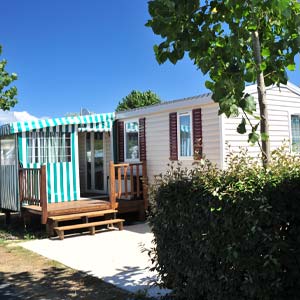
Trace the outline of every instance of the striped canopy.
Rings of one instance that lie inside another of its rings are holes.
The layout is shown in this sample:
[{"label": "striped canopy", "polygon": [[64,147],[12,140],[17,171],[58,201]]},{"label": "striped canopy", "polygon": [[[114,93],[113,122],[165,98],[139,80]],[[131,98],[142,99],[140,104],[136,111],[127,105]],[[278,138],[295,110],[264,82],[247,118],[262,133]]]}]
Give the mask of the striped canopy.
[{"label": "striped canopy", "polygon": [[98,114],[82,116],[77,116],[58,118],[48,119],[44,119],[31,121],[15,122],[1,126],[0,129],[0,136],[8,135],[17,133],[22,132],[26,132],[34,130],[58,126],[63,125],[78,125],[78,131],[102,131],[111,131],[113,122],[115,118],[115,113],[107,113],[105,114]]}]

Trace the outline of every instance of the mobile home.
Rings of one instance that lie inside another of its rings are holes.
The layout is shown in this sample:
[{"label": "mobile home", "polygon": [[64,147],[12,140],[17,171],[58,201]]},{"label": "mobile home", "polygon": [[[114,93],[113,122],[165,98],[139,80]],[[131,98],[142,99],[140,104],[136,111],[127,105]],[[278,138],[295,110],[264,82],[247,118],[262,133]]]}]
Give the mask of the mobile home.
[{"label": "mobile home", "polygon": [[[138,210],[144,211],[144,203],[135,200],[142,200],[144,191],[142,187],[141,178],[144,173],[140,171],[142,164],[115,166],[112,161],[112,147],[111,147],[113,123],[115,119],[114,113],[49,119],[33,121],[17,122],[0,126],[0,149],[1,153],[0,168],[0,209],[7,211],[25,211],[29,213],[41,215],[43,224],[55,219],[54,216],[108,210],[108,212],[115,212],[117,208],[122,212]],[[131,180],[132,188],[122,192],[117,180],[124,185],[124,174],[118,176],[125,167],[126,171],[125,180],[127,184],[127,173]],[[122,194],[126,194],[126,199],[131,201],[121,201]],[[138,187],[138,191],[133,190]]]},{"label": "mobile home", "polygon": [[[159,104],[118,113],[116,115],[118,126],[118,160],[127,162],[139,161],[139,157],[133,153],[132,147],[142,146],[141,158],[146,160],[149,180],[153,181],[154,175],[165,172],[170,161],[180,161],[184,166],[191,167],[196,157],[200,157],[204,155],[207,159],[216,164],[221,168],[225,167],[228,144],[233,151],[239,151],[240,147],[248,147],[249,152],[253,155],[259,155],[259,149],[257,145],[249,146],[247,134],[242,135],[237,133],[236,129],[241,120],[241,116],[228,118],[223,115],[218,115],[218,104],[211,99],[211,93],[202,95],[173,101],[164,102]],[[279,147],[285,139],[290,142],[291,151],[300,151],[300,88],[289,83],[280,87],[274,86],[267,88],[267,106],[269,122],[270,144],[272,150]],[[257,100],[257,85],[247,86],[245,91],[251,95]],[[132,128],[136,128],[133,134]]]}]

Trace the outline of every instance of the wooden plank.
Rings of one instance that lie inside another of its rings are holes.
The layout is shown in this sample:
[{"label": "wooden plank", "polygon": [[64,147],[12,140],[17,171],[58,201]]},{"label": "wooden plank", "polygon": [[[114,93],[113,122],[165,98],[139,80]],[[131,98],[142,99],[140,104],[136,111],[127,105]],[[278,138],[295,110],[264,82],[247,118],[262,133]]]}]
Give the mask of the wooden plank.
[{"label": "wooden plank", "polygon": [[104,225],[115,224],[126,221],[123,219],[110,219],[112,220],[96,221],[98,222],[84,223],[71,225],[61,226],[54,227],[54,230],[65,231],[69,230],[76,229],[86,228],[99,226]]},{"label": "wooden plank", "polygon": [[42,224],[46,224],[47,222],[48,214],[47,201],[46,182],[46,167],[45,165],[41,167],[40,172],[40,199],[42,210]]},{"label": "wooden plank", "polygon": [[121,168],[117,168],[118,170],[118,199],[122,193],[122,183],[121,172]]},{"label": "wooden plank", "polygon": [[64,238],[64,231],[58,230],[56,230],[57,235],[58,235],[60,240],[63,240]]},{"label": "wooden plank", "polygon": [[109,197],[111,205],[111,208],[114,209],[116,208],[116,200],[115,177],[115,167],[113,161],[110,161],[109,166],[109,170],[110,188],[110,193]]},{"label": "wooden plank", "polygon": [[130,180],[131,188],[130,192],[132,199],[134,196],[134,188],[133,173],[133,165],[130,165]]},{"label": "wooden plank", "polygon": [[48,218],[54,216],[66,215],[73,214],[84,213],[88,212],[99,211],[109,209],[111,209],[111,206],[109,202],[105,205],[101,204],[103,205],[89,207],[89,206],[82,207],[64,208],[53,210],[49,210],[48,213]]},{"label": "wooden plank", "polygon": [[99,210],[104,210],[106,206],[110,207],[110,202],[105,200],[95,199],[86,199],[84,200],[79,200],[62,202],[54,203],[49,203],[48,206],[48,210],[51,211],[65,209],[69,209],[76,208],[80,209],[81,208],[89,207],[92,209],[89,211],[96,211],[98,207],[99,208],[103,208]]},{"label": "wooden plank", "polygon": [[125,194],[126,199],[128,196],[128,188],[127,183],[128,185],[127,177],[127,173],[128,167],[126,166],[124,166],[124,180]]},{"label": "wooden plank", "polygon": [[[119,198],[123,198],[121,197],[124,196],[124,199],[126,194],[125,193],[125,192],[121,194]],[[134,193],[130,193],[131,196],[137,195],[137,192],[132,192]],[[127,198],[128,197],[126,197],[126,198]]]},{"label": "wooden plank", "polygon": [[122,213],[135,212],[140,212],[142,208],[143,210],[144,208],[144,204],[143,200],[128,200],[118,199],[118,200],[119,205],[118,212],[122,214]]},{"label": "wooden plank", "polygon": [[117,210],[110,209],[108,210],[96,211],[79,213],[77,214],[62,215],[56,216],[51,216],[47,218],[53,220],[58,221],[62,221],[79,219],[83,217],[94,217],[103,216],[107,214],[117,213]]},{"label": "wooden plank", "polygon": [[128,168],[129,164],[128,163],[125,163],[121,164],[114,164],[114,167],[122,167],[127,166]]},{"label": "wooden plank", "polygon": [[123,230],[123,222],[120,222],[116,224],[120,227],[119,228],[120,231]]},{"label": "wooden plank", "polygon": [[90,232],[91,235],[95,235],[95,227],[93,226],[89,228]]},{"label": "wooden plank", "polygon": [[49,237],[53,236],[54,234],[54,227],[57,227],[58,226],[58,222],[57,221],[51,220],[48,219],[46,226],[46,230]]}]

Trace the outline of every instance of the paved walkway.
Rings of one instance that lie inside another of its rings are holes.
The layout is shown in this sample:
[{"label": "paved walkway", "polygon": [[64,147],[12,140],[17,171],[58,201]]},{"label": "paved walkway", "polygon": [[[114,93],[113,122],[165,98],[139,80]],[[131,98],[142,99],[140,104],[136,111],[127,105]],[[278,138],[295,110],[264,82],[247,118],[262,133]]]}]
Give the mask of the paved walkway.
[{"label": "paved walkway", "polygon": [[25,248],[70,267],[87,273],[119,287],[135,293],[139,291],[147,290],[150,297],[159,297],[159,295],[165,295],[167,291],[150,285],[156,279],[156,275],[148,269],[151,265],[147,251],[142,252],[142,250],[151,248],[153,236],[146,224],[137,224],[139,225],[126,226],[123,231],[112,231],[99,233],[93,236],[89,235],[82,235],[74,237],[67,237],[62,241],[55,239],[47,239],[30,241],[20,244]]}]

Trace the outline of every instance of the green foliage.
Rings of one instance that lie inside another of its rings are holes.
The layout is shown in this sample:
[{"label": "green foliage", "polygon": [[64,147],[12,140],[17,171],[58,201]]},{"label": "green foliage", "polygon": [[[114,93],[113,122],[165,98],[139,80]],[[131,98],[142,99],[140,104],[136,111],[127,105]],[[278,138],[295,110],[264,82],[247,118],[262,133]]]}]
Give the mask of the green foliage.
[{"label": "green foliage", "polygon": [[[241,0],[235,1],[225,0],[219,1],[215,0],[209,1],[189,0],[151,0],[149,4],[149,11],[151,18],[146,25],[152,28],[154,33],[161,36],[163,40],[160,44],[154,46],[157,62],[162,63],[168,60],[174,64],[181,60],[186,52],[203,74],[208,74],[210,78],[206,83],[206,87],[212,91],[212,97],[215,102],[219,103],[220,113],[224,113],[227,117],[237,115],[240,108],[244,113],[252,115],[256,108],[254,103],[244,91],[246,83],[254,83],[262,71],[266,86],[288,82],[286,70],[296,70],[295,57],[300,51],[300,3],[296,0],[271,0],[263,1],[257,0],[247,1]],[[255,142],[259,140],[259,134],[249,134],[249,140]],[[253,35],[256,32],[258,37],[258,50],[254,44]],[[246,130],[238,130],[242,133]],[[259,49],[261,53],[256,53]],[[261,57],[261,61],[256,58]],[[257,89],[259,94],[261,89]]]},{"label": "green foliage", "polygon": [[228,170],[220,170],[206,161],[199,162],[192,171],[171,164],[169,172],[156,178],[156,184],[152,187],[150,223],[155,237],[155,247],[151,252],[155,270],[159,273],[162,285],[173,289],[176,299],[232,300],[249,299],[279,300],[288,299],[300,299],[300,241],[299,237],[300,223],[300,159],[280,149],[273,152],[271,161],[267,169],[263,168],[259,159],[251,158],[245,151],[240,154],[231,154],[228,163]]},{"label": "green foliage", "polygon": [[116,112],[124,111],[130,109],[142,107],[159,103],[161,102],[161,100],[158,95],[149,90],[145,92],[139,92],[141,91],[132,90],[130,94],[123,98],[119,103],[116,109]]},{"label": "green foliage", "polygon": [[[4,59],[0,61],[0,109],[4,110],[8,110],[12,107],[14,107],[17,102],[16,96],[17,94],[17,88],[14,86],[9,87],[13,81],[17,80],[17,74],[13,73],[9,74],[5,69],[7,63],[8,62]],[[2,48],[0,44],[0,56],[2,52]]]}]

